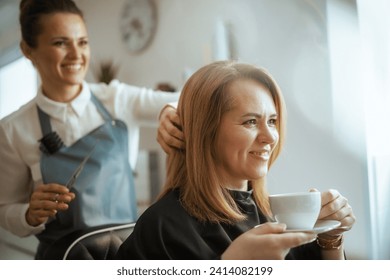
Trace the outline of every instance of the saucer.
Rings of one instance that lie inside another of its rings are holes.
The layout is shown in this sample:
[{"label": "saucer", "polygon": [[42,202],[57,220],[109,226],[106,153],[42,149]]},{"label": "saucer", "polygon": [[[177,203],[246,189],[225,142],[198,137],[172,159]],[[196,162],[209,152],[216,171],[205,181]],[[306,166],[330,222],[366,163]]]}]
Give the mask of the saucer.
[{"label": "saucer", "polygon": [[334,229],[340,226],[341,224],[339,221],[335,220],[318,220],[315,225],[312,229],[288,229],[284,232],[305,232],[318,234],[326,232]]}]

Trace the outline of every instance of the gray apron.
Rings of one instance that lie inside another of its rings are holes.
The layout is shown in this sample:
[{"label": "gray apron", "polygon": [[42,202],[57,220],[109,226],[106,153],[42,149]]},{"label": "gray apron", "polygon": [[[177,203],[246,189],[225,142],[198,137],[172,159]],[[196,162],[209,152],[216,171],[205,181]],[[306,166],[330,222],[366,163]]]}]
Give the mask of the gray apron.
[{"label": "gray apron", "polygon": [[[54,154],[42,153],[41,160],[41,168],[43,183],[57,183],[65,186],[75,170],[96,143],[98,143],[71,191],[75,193],[76,197],[69,205],[68,210],[58,212],[55,218],[46,224],[46,229],[36,236],[40,241],[38,252],[42,251],[56,240],[74,231],[100,225],[133,222],[137,217],[136,201],[132,171],[128,159],[128,134],[126,124],[119,120],[114,120],[105,108],[95,96],[91,94],[92,101],[104,119],[105,123],[77,141],[69,147],[63,146]],[[39,117],[43,136],[51,132],[50,117],[38,107]]]}]

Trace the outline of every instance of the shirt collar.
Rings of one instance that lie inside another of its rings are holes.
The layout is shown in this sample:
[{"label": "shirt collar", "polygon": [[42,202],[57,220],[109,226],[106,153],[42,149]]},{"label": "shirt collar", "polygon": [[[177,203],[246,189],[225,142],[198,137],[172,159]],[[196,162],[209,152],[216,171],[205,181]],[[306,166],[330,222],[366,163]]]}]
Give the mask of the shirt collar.
[{"label": "shirt collar", "polygon": [[229,188],[229,192],[235,200],[246,201],[251,198],[253,191],[252,189],[247,191],[237,190],[230,190]]},{"label": "shirt collar", "polygon": [[66,103],[54,101],[48,98],[44,95],[42,91],[42,87],[39,88],[36,99],[38,107],[43,111],[51,117],[58,120],[62,122],[66,122],[68,109],[70,106],[77,116],[81,116],[86,108],[91,98],[91,93],[88,85],[84,80],[81,93],[74,99],[70,102]]}]

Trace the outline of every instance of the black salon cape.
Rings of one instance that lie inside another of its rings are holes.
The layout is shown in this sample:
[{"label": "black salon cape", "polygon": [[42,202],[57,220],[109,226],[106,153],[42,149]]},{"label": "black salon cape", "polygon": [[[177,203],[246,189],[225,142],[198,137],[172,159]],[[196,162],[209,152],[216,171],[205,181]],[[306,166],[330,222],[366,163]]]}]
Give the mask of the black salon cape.
[{"label": "black salon cape", "polygon": [[[183,260],[201,259],[205,260],[210,259],[220,259],[222,254],[236,237],[257,225],[267,221],[265,217],[258,209],[253,200],[251,191],[232,191],[230,192],[241,209],[247,216],[247,220],[232,225],[215,223],[203,223],[192,217],[188,214],[181,204],[179,198],[180,189],[175,189],[166,195],[146,210],[141,216],[137,222],[133,232],[121,246],[116,257],[117,259],[154,260],[172,259]],[[315,242],[314,242],[293,249],[287,254],[286,259],[321,259],[320,249]]]}]

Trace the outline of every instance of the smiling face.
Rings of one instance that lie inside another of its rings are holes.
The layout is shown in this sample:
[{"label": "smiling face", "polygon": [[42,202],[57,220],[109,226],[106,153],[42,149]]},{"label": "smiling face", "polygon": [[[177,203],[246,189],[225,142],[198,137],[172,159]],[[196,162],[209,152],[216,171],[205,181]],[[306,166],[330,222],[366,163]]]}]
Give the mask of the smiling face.
[{"label": "smiling face", "polygon": [[90,52],[86,27],[82,18],[78,15],[70,13],[52,13],[54,14],[45,15],[40,18],[40,24],[43,26],[41,34],[37,37],[37,48],[28,47],[25,43],[23,50],[25,54],[33,63],[40,75],[42,82],[42,87],[45,94],[50,98],[57,101],[68,101],[74,98],[81,90],[82,83],[87,72],[90,58]]},{"label": "smiling face", "polygon": [[232,100],[232,108],[222,116],[217,136],[216,143],[217,170],[219,178],[222,180],[222,184],[228,188],[246,190],[248,180],[255,180],[265,176],[268,172],[268,162],[273,151],[279,139],[279,134],[277,128],[278,117],[274,102],[269,91],[260,83],[254,80],[248,79],[239,79],[232,82],[227,88],[227,93]]}]

